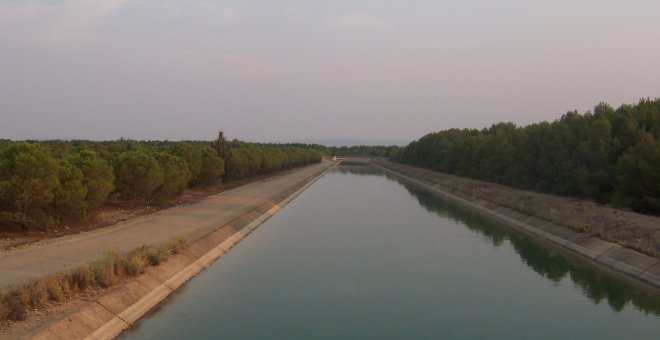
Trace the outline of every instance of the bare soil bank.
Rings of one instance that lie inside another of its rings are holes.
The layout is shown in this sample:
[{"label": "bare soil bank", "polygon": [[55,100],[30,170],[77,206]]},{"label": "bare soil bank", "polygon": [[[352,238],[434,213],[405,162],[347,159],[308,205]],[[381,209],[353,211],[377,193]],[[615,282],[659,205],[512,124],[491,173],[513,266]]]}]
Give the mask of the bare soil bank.
[{"label": "bare soil bank", "polygon": [[437,194],[460,202],[519,228],[586,257],[598,263],[656,286],[660,288],[660,260],[658,256],[660,245],[660,218],[615,209],[586,201],[519,190],[504,186],[460,177],[391,162],[379,158],[375,163],[392,172],[433,190]]}]

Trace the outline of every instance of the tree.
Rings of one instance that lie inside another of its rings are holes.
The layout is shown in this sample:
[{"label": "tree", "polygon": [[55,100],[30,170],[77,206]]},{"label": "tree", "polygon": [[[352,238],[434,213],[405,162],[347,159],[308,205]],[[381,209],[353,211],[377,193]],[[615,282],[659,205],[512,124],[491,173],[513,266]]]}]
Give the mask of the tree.
[{"label": "tree", "polygon": [[230,157],[230,146],[227,141],[226,137],[224,135],[223,131],[219,131],[218,136],[218,137],[215,142],[215,148],[218,156],[223,159],[226,164]]},{"label": "tree", "polygon": [[638,212],[660,214],[660,144],[650,134],[646,134],[639,143],[619,159],[617,166],[617,171],[618,175],[614,198],[614,202],[621,205],[630,207]]},{"label": "tree", "polygon": [[207,186],[212,184],[216,182],[224,173],[224,166],[225,164],[222,158],[218,157],[216,150],[207,146],[201,147],[201,154],[202,164],[200,174],[197,180],[197,183],[203,186]]},{"label": "tree", "polygon": [[155,159],[145,152],[140,150],[122,152],[117,158],[115,162],[115,184],[117,191],[121,198],[129,200],[136,206],[138,201],[146,201],[152,198],[155,190],[163,184],[164,178],[163,173]]},{"label": "tree", "polygon": [[98,155],[95,151],[87,150],[83,150],[69,156],[68,161],[82,171],[83,177],[82,182],[86,189],[86,194],[85,199],[87,210],[94,210],[100,207],[114,189],[114,184],[115,177],[112,168],[109,163]]},{"label": "tree", "polygon": [[54,211],[54,215],[57,220],[61,222],[67,220],[77,220],[85,216],[86,212],[86,207],[85,200],[87,193],[87,189],[83,183],[83,175],[82,171],[67,161],[59,160],[57,172],[60,185],[54,190],[54,197],[51,205]]},{"label": "tree", "polygon": [[261,171],[263,173],[270,173],[282,169],[286,163],[286,154],[279,148],[269,147],[264,149],[262,160]]},{"label": "tree", "polygon": [[255,147],[247,147],[242,149],[246,155],[247,160],[248,172],[247,176],[256,176],[260,172],[263,158],[263,152],[261,148]]},{"label": "tree", "polygon": [[248,160],[245,154],[244,149],[232,149],[230,152],[231,154],[229,162],[225,166],[227,172],[224,177],[225,181],[232,181],[241,179],[247,177],[249,174],[249,167]]},{"label": "tree", "polygon": [[176,144],[172,149],[172,154],[181,158],[185,160],[188,166],[191,176],[191,182],[194,183],[198,182],[201,171],[202,165],[202,155],[201,148],[198,147],[186,142],[182,142]]},{"label": "tree", "polygon": [[163,152],[159,152],[156,157],[163,174],[163,184],[158,189],[158,194],[161,198],[165,198],[179,194],[187,187],[191,178],[191,174],[186,161],[182,158]]},{"label": "tree", "polygon": [[60,185],[58,177],[58,168],[56,160],[49,154],[47,149],[38,144],[17,143],[5,149],[0,160],[0,200],[12,208],[12,212],[4,214],[4,218],[19,224],[25,229],[46,216],[42,209],[52,202],[56,191]]}]

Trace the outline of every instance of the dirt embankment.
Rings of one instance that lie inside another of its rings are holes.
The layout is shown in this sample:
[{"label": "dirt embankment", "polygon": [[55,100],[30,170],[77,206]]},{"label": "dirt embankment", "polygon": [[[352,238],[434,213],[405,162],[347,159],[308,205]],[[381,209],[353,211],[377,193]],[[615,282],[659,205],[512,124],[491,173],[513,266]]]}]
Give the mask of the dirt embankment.
[{"label": "dirt embankment", "polygon": [[501,185],[456,176],[416,167],[394,163],[381,159],[375,162],[394,171],[440,186],[451,193],[459,193],[482,200],[517,211],[522,214],[536,217],[549,222],[635,250],[657,258],[660,256],[660,217],[650,216],[614,208],[588,201],[521,190]]}]

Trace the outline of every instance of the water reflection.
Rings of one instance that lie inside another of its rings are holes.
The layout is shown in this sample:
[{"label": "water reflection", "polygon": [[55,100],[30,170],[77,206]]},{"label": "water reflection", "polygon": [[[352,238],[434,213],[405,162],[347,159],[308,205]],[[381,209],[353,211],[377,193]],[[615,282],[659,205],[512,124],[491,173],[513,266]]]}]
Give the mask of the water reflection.
[{"label": "water reflection", "polygon": [[578,286],[587,297],[596,304],[606,301],[611,308],[616,311],[622,311],[629,303],[645,313],[660,316],[660,295],[656,289],[635,283],[628,279],[604,270],[576,256],[546,245],[523,233],[513,229],[471,210],[443,200],[425,189],[406,180],[372,166],[352,166],[337,166],[336,171],[340,173],[362,176],[378,176],[385,177],[401,185],[428,211],[464,224],[470,230],[486,237],[492,242],[493,246],[498,247],[509,241],[523,262],[535,272],[553,282],[557,283],[568,277],[574,284]]}]

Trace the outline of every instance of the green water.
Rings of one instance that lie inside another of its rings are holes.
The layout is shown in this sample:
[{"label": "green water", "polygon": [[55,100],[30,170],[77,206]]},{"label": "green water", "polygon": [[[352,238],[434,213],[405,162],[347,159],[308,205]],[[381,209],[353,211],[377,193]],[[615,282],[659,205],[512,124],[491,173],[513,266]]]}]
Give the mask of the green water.
[{"label": "green water", "polygon": [[374,168],[343,166],[327,174],[208,269],[192,280],[123,336],[129,339],[519,339],[660,339],[660,294],[588,263],[466,209],[444,202],[425,191]]}]

